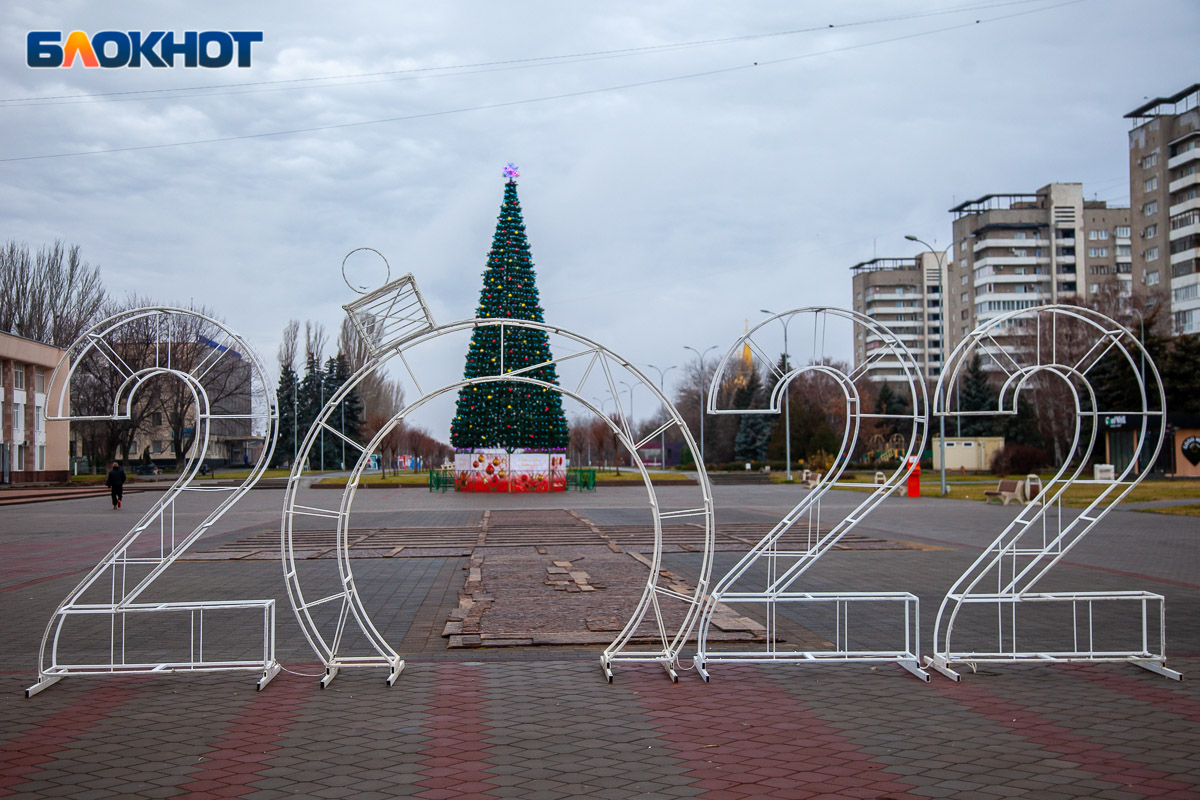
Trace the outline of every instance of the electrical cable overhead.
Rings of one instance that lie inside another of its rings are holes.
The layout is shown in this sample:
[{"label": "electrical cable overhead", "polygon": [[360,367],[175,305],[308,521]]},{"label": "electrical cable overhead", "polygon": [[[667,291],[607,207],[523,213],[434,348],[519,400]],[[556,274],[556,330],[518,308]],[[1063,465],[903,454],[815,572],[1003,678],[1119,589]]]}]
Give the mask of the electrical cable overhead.
[{"label": "electrical cable overhead", "polygon": [[535,57],[490,61],[433,67],[417,67],[409,69],[264,81],[198,85],[163,89],[130,90],[77,95],[50,95],[0,99],[0,109],[36,106],[70,105],[90,103],[164,100],[367,85],[376,83],[456,76],[542,67],[626,57],[693,48],[706,47],[825,31],[897,22],[1022,5],[1050,3],[1054,0],[1002,0],[998,2],[984,2],[935,11],[889,16],[851,22],[824,24],[803,28],[683,42]]},{"label": "electrical cable overhead", "polygon": [[288,129],[163,143],[27,156],[0,157],[0,163],[7,163],[153,150],[328,131],[455,115],[465,113],[534,104],[665,84],[738,72],[924,37],[1033,14],[1086,2],[1088,0],[1066,0],[1049,6],[871,41],[807,53],[683,74],[588,89],[584,89],[536,97],[423,112],[391,117]]}]

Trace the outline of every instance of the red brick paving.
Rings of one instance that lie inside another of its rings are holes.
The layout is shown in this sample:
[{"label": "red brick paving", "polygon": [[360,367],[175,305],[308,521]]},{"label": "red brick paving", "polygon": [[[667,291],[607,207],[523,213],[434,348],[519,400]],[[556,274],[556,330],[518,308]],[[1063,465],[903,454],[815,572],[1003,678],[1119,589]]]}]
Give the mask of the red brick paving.
[{"label": "red brick paving", "polygon": [[979,682],[963,682],[954,685],[949,692],[962,705],[996,723],[1019,733],[1024,739],[1060,756],[1062,760],[1075,763],[1082,769],[1096,774],[1099,779],[1117,784],[1125,791],[1147,797],[1164,797],[1173,792],[1174,797],[1195,797],[1194,788],[1189,784],[1169,779],[1168,774],[1127,758],[1125,753],[1068,728],[1013,700],[998,695]]},{"label": "red brick paving", "polygon": [[414,796],[428,800],[445,800],[449,798],[483,800],[499,800],[498,796],[487,793],[495,786],[488,782],[490,764],[482,758],[487,746],[488,725],[483,714],[485,698],[481,687],[482,677],[477,666],[464,665],[460,667],[438,669],[427,704],[428,719],[423,732],[427,737],[420,774],[426,777],[415,785],[426,788]]},{"label": "red brick paving", "polygon": [[19,794],[19,787],[30,780],[37,772],[40,765],[50,762],[73,741],[86,739],[93,728],[107,718],[119,716],[124,706],[136,697],[136,693],[124,688],[101,685],[93,685],[73,699],[68,705],[33,724],[0,747],[0,797]]},{"label": "red brick paving", "polygon": [[202,756],[204,766],[191,775],[191,780],[179,787],[192,800],[214,800],[218,798],[242,796],[268,766],[273,753],[280,748],[280,741],[312,690],[311,680],[281,672],[264,691],[252,696],[241,710],[229,719],[225,731],[213,744],[213,748]]},{"label": "red brick paving", "polygon": [[657,724],[658,731],[696,780],[693,786],[707,790],[703,796],[709,800],[732,800],[747,797],[766,797],[802,800],[824,797],[866,797],[895,800],[918,797],[907,790],[914,788],[899,776],[887,775],[886,768],[755,668],[732,668],[723,670],[719,686],[711,686],[689,676],[674,687],[641,696],[641,704]]}]

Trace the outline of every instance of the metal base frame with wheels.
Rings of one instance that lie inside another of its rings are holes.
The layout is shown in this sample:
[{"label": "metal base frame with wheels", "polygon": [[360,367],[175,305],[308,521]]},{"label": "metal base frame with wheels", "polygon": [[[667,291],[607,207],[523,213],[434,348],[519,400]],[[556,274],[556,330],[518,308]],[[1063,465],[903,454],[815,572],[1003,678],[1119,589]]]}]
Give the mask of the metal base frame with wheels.
[{"label": "metal base frame with wheels", "polygon": [[[1042,486],[1037,504],[1027,504],[955,582],[941,602],[935,622],[933,649],[927,665],[949,678],[960,680],[956,664],[1109,662],[1128,663],[1178,681],[1182,674],[1165,666],[1165,605],[1163,596],[1143,591],[1065,592],[1041,590],[1039,583],[1147,475],[1159,455],[1165,434],[1165,398],[1159,373],[1132,332],[1100,313],[1075,306],[1049,305],[1008,313],[977,328],[953,351],[935,392],[935,413],[943,417],[1017,413],[1020,391],[1033,388],[1059,393],[1049,401],[1074,413],[1074,430],[1067,457],[1057,473]],[[1110,481],[1081,478],[1095,451],[1104,418],[1118,416],[1136,421],[1136,446],[1128,464]],[[997,411],[965,411],[948,408],[959,381],[976,355],[1003,377]],[[1048,606],[1071,605],[1069,637],[1071,647],[1046,648],[1028,644],[1034,635],[1020,613]],[[1132,647],[1098,646],[1094,618],[1098,606],[1133,605],[1140,613],[1140,624],[1126,632],[1109,616],[1103,625],[1106,641],[1121,635]],[[1097,368],[1103,366],[1105,381],[1122,372],[1136,389],[1131,407],[1106,408],[1096,390]],[[1097,486],[1097,496],[1078,514],[1063,505],[1068,487]],[[983,631],[973,615],[974,629],[955,636],[960,617],[973,608],[986,612]],[[1157,603],[1157,625],[1150,609]]]},{"label": "metal base frame with wheels", "polygon": [[[638,449],[676,426],[683,441],[695,451],[695,444],[683,420],[661,391],[630,362],[590,340],[551,324],[505,319],[477,318],[436,326],[412,277],[406,274],[344,307],[369,349],[369,360],[329,399],[303,439],[287,485],[281,531],[283,567],[289,599],[305,637],[326,668],[320,685],[328,686],[343,669],[363,667],[388,669],[387,685],[394,684],[405,663],[374,622],[358,591],[350,551],[352,505],[364,472],[383,439],[432,399],[469,385],[501,382],[524,384],[572,398],[605,422],[612,434],[628,452],[645,485],[653,518],[653,548],[646,585],[627,623],[600,658],[604,674],[611,682],[616,664],[631,662],[659,663],[672,680],[677,680],[678,655],[696,625],[708,587],[713,539],[713,502],[706,474],[699,468],[698,495],[689,507],[663,511]],[[497,374],[444,384],[424,377],[413,365],[423,363],[422,348],[453,334],[467,335],[480,328],[496,328],[501,337],[519,337],[531,332],[554,337],[559,355],[539,364],[507,365],[501,356]],[[330,419],[345,397],[368,376],[393,363],[401,369],[403,385],[417,397],[381,428],[370,441],[362,445],[343,436]],[[703,526],[705,541],[699,579],[691,595],[661,585],[663,519],[683,519]],[[326,580],[339,588],[311,599],[304,589],[295,535],[299,519],[321,518],[336,528],[336,576]],[[322,434],[342,438],[358,459],[336,506],[328,503],[329,491],[310,501],[303,496],[302,467]],[[658,403],[664,423],[645,437],[635,436],[617,388],[620,378],[639,381]],[[617,410],[611,418],[581,393],[595,384]],[[668,623],[663,603],[677,603],[684,607],[675,624]],[[635,640],[650,638],[652,647],[636,646]],[[542,379],[549,369],[563,380]]]},{"label": "metal base frame with wheels", "polygon": [[[835,308],[804,308],[771,317],[734,343],[718,366],[708,396],[708,413],[721,414],[779,413],[791,383],[797,379],[818,380],[835,385],[842,396],[845,425],[838,453],[826,472],[787,515],[717,582],[701,619],[695,665],[705,682],[710,679],[709,664],[726,662],[777,664],[894,663],[924,681],[930,680],[919,659],[919,599],[909,592],[810,592],[793,588],[817,561],[907,479],[926,439],[926,395],[920,367],[908,349],[892,332],[862,314]],[[840,519],[821,520],[821,498],[833,487],[869,488],[841,477],[856,448],[862,421],[898,427],[907,445],[905,457],[857,507]],[[752,649],[711,649],[708,634],[719,604],[761,606],[765,617],[765,643]],[[720,408],[720,390],[739,379],[740,355],[748,352],[773,365],[775,386],[767,409]],[[780,613],[792,606],[833,609],[834,636],[829,649],[815,650],[791,647],[780,632]],[[900,640],[894,648],[867,648],[853,645],[850,608],[863,609],[869,604],[900,606],[900,620],[885,625]],[[908,412],[862,410],[858,383],[883,369],[895,370],[899,364],[901,375],[898,380]],[[791,353],[786,353],[786,372],[770,358],[755,336],[779,319],[801,322],[801,352],[809,364],[792,368]],[[826,345],[831,323],[879,341],[881,345],[857,368],[847,373],[834,366]],[[738,581],[754,579],[751,570],[765,572],[762,585],[751,590],[737,588]]]},{"label": "metal base frame with wheels", "polygon": [[[131,419],[152,391],[177,400],[188,420],[194,421],[194,439],[181,475],[57,607],[47,625],[39,653],[38,681],[25,691],[28,698],[69,676],[153,675],[208,672],[247,671],[259,673],[258,690],[264,688],[281,670],[275,656],[274,600],[198,600],[182,602],[145,602],[142,597],[180,556],[221,519],[260,478],[273,454],[278,418],[274,388],[260,358],[244,340],[219,321],[189,309],[147,306],[115,314],[87,330],[67,351],[49,380],[50,394],[58,394],[56,411],[47,420],[114,421]],[[196,481],[212,439],[232,430],[261,430],[266,435],[261,457],[240,485],[208,486]],[[205,618],[232,616],[235,630],[244,611],[261,611],[261,652],[256,658],[231,658],[213,654],[214,643],[205,637]],[[110,407],[101,412],[71,402],[72,388],[81,385],[91,388],[106,383],[111,390]],[[166,632],[186,631],[186,644],[175,644],[184,652],[170,658]],[[104,660],[76,661],[62,654],[80,649],[103,652]],[[195,525],[181,521],[196,514],[197,500],[214,500]],[[183,512],[176,503],[187,495],[192,501]],[[95,646],[106,637],[108,646]]]}]

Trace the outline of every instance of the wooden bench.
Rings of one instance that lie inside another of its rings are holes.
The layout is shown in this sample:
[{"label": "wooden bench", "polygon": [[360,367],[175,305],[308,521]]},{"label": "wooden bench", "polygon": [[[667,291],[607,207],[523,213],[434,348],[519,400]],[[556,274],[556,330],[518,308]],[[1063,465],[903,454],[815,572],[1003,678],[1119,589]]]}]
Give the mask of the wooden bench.
[{"label": "wooden bench", "polygon": [[1021,481],[1013,480],[1001,480],[995,490],[989,490],[985,491],[985,503],[990,503],[992,499],[997,499],[1001,501],[1003,505],[1007,505],[1010,501],[1015,500],[1022,503],[1021,488]]}]

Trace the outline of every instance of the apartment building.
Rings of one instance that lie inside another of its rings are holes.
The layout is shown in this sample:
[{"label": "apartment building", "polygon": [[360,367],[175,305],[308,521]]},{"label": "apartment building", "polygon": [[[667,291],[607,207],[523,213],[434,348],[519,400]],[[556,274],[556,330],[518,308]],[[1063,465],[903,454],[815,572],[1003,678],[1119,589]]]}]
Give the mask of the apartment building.
[{"label": "apartment building", "polygon": [[45,421],[45,408],[57,409],[62,386],[47,386],[57,364],[67,351],[19,336],[0,332],[0,483],[23,483],[49,481],[65,481],[69,478],[68,421]]},{"label": "apartment building", "polygon": [[1171,316],[1176,333],[1200,333],[1200,164],[1200,84],[1194,84],[1174,95],[1150,100],[1124,116],[1134,123],[1129,135],[1129,169],[1133,232],[1133,275],[1148,288],[1162,286],[1169,290]]},{"label": "apartment building", "polygon": [[1105,296],[1115,303],[1126,303],[1134,290],[1130,208],[1109,207],[1104,201],[1085,200],[1081,183],[1051,183],[1032,193],[985,195],[950,208],[953,219],[953,241],[946,282],[946,344],[950,351],[976,327],[1011,311],[1057,302],[1085,302]]},{"label": "apartment building", "polygon": [[[943,359],[940,284],[939,269],[944,269],[940,259],[944,258],[941,253],[925,252],[909,258],[877,258],[851,266],[854,310],[889,328],[911,350],[926,377],[936,380]],[[854,353],[856,367],[863,364],[872,352],[883,344],[881,338],[859,330],[856,334]],[[900,376],[904,373],[899,362],[884,360],[870,374],[877,381]]]}]

